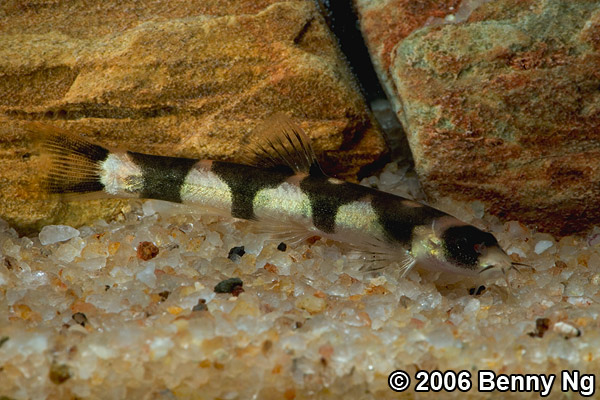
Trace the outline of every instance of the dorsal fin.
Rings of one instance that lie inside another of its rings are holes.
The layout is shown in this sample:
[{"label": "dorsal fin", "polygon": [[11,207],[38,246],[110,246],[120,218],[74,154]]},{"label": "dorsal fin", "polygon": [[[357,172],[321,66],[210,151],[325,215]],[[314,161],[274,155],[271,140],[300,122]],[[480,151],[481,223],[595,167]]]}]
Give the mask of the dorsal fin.
[{"label": "dorsal fin", "polygon": [[287,166],[297,173],[304,173],[314,175],[323,174],[318,162],[309,139],[305,132],[285,114],[279,112],[272,115],[261,124],[257,126],[247,138],[243,148],[242,158],[246,164],[269,168]]}]

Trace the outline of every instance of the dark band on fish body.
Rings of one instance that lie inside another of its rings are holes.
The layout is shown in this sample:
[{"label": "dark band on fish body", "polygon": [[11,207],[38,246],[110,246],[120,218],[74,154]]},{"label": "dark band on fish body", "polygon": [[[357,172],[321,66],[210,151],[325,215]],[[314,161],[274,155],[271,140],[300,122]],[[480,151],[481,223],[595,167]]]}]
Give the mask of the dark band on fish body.
[{"label": "dark band on fish body", "polygon": [[482,244],[488,247],[498,246],[498,242],[492,234],[480,230],[474,226],[466,225],[464,226],[456,226],[448,228],[442,235],[444,251],[446,258],[456,263],[468,268],[475,268],[480,254],[477,250],[477,246]]},{"label": "dark band on fish body", "polygon": [[180,192],[182,186],[191,168],[199,161],[194,159],[150,155],[132,152],[126,152],[135,164],[140,167],[142,171],[143,187],[140,197],[182,203]]},{"label": "dark band on fish body", "polygon": [[330,182],[328,177],[324,175],[313,176],[309,175],[300,182],[300,189],[308,196],[311,206],[313,223],[315,227],[326,233],[334,233],[335,229],[335,221],[339,207],[345,204],[357,201],[366,196],[368,192],[366,187],[346,182],[340,183],[334,183]]},{"label": "dark band on fish body", "polygon": [[407,245],[411,243],[414,227],[421,225],[428,225],[432,223],[434,219],[444,216],[443,212],[427,206],[417,207],[411,207],[404,204],[405,199],[395,195],[383,192],[373,190],[371,204],[378,217],[379,224],[385,229],[388,240]]},{"label": "dark band on fish body", "polygon": [[286,167],[265,169],[256,167],[226,162],[214,161],[211,170],[214,173],[228,185],[231,191],[232,201],[231,213],[233,217],[244,219],[255,219],[253,203],[256,196],[260,190],[277,187],[294,174],[290,168]]}]

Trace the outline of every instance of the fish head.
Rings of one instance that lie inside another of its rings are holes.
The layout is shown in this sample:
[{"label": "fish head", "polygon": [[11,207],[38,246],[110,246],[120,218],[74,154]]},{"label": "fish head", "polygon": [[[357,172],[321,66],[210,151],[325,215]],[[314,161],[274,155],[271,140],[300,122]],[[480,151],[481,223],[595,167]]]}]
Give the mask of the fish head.
[{"label": "fish head", "polygon": [[411,256],[427,269],[457,274],[483,277],[487,279],[500,273],[505,276],[508,270],[515,267],[510,258],[503,250],[494,236],[490,233],[468,224],[452,216],[447,215],[434,219],[432,226],[422,225],[413,231]]},{"label": "fish head", "polygon": [[471,225],[448,226],[441,234],[440,241],[442,249],[442,253],[446,263],[451,264],[459,270],[472,275],[489,275],[498,272],[505,274],[508,270],[512,268],[512,262],[510,258],[503,250],[494,236],[490,233]]}]

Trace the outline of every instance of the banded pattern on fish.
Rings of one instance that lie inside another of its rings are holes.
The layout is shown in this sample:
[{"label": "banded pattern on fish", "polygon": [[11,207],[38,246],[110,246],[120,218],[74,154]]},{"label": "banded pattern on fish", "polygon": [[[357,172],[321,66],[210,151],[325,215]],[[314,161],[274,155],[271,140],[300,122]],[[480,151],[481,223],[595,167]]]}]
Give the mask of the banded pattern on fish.
[{"label": "banded pattern on fish", "polygon": [[160,156],[108,149],[52,128],[33,128],[44,132],[44,148],[52,162],[44,184],[49,192],[75,195],[92,192],[124,198],[149,198],[196,205],[202,208],[220,210],[235,218],[254,220],[265,225],[277,226],[281,235],[305,237],[319,235],[350,244],[372,258],[398,261],[406,273],[417,261],[430,267],[465,274],[476,274],[494,267],[503,271],[513,266],[492,235],[429,206],[391,194],[330,177],[324,174],[317,162],[309,140],[302,130],[284,115],[274,117],[250,137],[245,149],[247,164]]}]

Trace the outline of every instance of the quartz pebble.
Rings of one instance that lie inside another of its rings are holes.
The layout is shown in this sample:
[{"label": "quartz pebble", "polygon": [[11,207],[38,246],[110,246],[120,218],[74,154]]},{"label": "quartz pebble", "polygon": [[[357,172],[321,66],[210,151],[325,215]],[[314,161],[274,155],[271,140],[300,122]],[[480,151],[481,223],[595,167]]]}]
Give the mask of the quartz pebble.
[{"label": "quartz pebble", "polygon": [[570,323],[565,322],[560,322],[554,323],[553,330],[561,335],[566,338],[570,338],[577,337],[581,335],[581,331]]},{"label": "quartz pebble", "polygon": [[326,306],[326,303],[324,299],[310,295],[304,295],[299,298],[296,302],[296,306],[301,309],[305,310],[312,314],[320,312],[324,310]]},{"label": "quartz pebble", "polygon": [[68,240],[80,235],[80,232],[76,229],[72,227],[64,225],[49,225],[42,228],[39,234],[39,240],[42,245],[47,245]]},{"label": "quartz pebble", "polygon": [[541,254],[553,246],[553,242],[548,240],[540,240],[540,241],[536,243],[535,248],[534,250],[536,254]]}]

